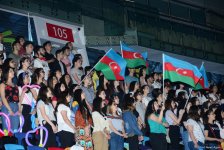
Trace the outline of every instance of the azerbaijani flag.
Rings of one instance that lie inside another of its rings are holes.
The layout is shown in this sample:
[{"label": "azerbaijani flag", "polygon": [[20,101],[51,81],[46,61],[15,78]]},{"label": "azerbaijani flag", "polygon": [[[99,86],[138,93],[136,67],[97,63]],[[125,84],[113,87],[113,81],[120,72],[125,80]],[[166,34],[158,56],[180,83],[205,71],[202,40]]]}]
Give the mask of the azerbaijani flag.
[{"label": "azerbaijani flag", "polygon": [[187,84],[192,86],[193,88],[198,83],[202,75],[196,66],[193,65],[185,61],[180,60],[175,58],[173,58],[164,54],[163,53],[163,57],[164,73],[164,79],[168,79],[172,82],[176,82],[179,81]]},{"label": "azerbaijani flag", "polygon": [[104,75],[106,79],[111,80],[124,80],[125,76],[125,71],[127,63],[126,62],[123,58],[112,49],[110,49],[101,59],[95,66],[95,69],[102,72]]},{"label": "azerbaijani flag", "polygon": [[201,72],[202,76],[199,81],[195,88],[194,87],[195,90],[204,89],[208,90],[209,88],[208,80],[207,77],[205,68],[203,64],[202,64],[199,70]]},{"label": "azerbaijani flag", "polygon": [[121,44],[121,50],[123,58],[125,59],[127,63],[127,67],[132,68],[138,67],[141,66],[146,66],[146,60],[147,56],[144,56],[148,54],[146,53],[148,52],[140,53],[124,44],[121,41],[120,46]]}]

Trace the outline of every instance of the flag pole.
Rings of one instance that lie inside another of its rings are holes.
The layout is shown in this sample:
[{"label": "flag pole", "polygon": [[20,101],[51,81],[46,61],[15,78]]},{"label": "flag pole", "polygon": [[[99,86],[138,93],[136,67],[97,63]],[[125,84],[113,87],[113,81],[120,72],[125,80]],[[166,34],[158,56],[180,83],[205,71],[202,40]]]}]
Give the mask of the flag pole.
[{"label": "flag pole", "polygon": [[[185,109],[190,98],[193,90],[193,87],[192,89],[191,87],[190,92],[188,96],[188,98],[185,104],[184,109]],[[197,83],[195,84],[195,88],[196,87],[202,77],[203,76],[201,76]]]},{"label": "flag pole", "polygon": [[163,102],[165,106],[165,96],[164,91],[165,93],[165,89],[164,86],[165,88],[164,83],[165,78],[164,80],[165,76],[165,70],[164,57],[164,52],[162,55],[163,62],[162,60],[163,64],[163,79],[162,77],[163,81]]},{"label": "flag pole", "polygon": [[122,58],[123,58],[123,54],[122,47],[122,42],[120,40],[120,46]]},{"label": "flag pole", "polygon": [[[126,87],[125,78],[123,82],[124,93],[126,93]],[[121,55],[123,59],[123,57],[122,44],[122,43],[120,40],[120,45]]]},{"label": "flag pole", "polygon": [[84,79],[85,81],[85,79],[93,70],[98,63],[112,50],[112,48],[108,51],[107,51],[105,55],[97,62],[89,72],[86,76],[85,74],[85,76],[78,85],[80,86],[83,81]]}]

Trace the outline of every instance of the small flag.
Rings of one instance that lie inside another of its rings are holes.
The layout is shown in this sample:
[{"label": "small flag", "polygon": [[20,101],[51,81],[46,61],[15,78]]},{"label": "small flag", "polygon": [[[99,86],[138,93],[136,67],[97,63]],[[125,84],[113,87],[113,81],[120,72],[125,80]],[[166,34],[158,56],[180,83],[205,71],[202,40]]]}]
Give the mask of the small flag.
[{"label": "small flag", "polygon": [[195,88],[195,90],[204,89],[208,90],[209,89],[209,85],[207,77],[205,68],[203,64],[202,64],[199,70],[201,72],[202,76],[199,81]]},{"label": "small flag", "polygon": [[146,66],[146,64],[147,52],[141,53],[140,53],[124,44],[121,41],[120,46],[121,44],[121,50],[123,58],[125,59],[127,63],[127,67],[132,68],[138,67],[141,66]]},{"label": "small flag", "polygon": [[124,80],[125,76],[126,62],[123,58],[112,49],[110,49],[103,57],[95,66],[95,69],[102,72],[104,75],[106,79],[111,80]]}]

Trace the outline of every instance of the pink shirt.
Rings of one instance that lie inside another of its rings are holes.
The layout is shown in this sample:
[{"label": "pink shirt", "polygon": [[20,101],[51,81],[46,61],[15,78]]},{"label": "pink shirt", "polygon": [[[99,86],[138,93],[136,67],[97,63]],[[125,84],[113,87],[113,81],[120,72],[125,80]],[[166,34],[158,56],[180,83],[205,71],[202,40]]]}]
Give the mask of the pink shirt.
[{"label": "pink shirt", "polygon": [[63,58],[61,61],[65,64],[67,71],[67,72],[70,76],[71,68],[71,64],[69,58],[67,57],[68,58]]}]

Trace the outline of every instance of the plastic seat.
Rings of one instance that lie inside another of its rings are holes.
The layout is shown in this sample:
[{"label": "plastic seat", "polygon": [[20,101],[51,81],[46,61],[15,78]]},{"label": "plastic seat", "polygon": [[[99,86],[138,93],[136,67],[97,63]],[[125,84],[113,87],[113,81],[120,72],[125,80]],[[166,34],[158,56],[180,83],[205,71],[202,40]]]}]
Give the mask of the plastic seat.
[{"label": "plastic seat", "polygon": [[14,144],[6,144],[4,145],[5,149],[6,150],[25,150],[23,146],[22,145]]},{"label": "plastic seat", "polygon": [[144,135],[143,140],[142,142],[145,147],[145,142],[150,140],[150,138],[145,136]]}]

